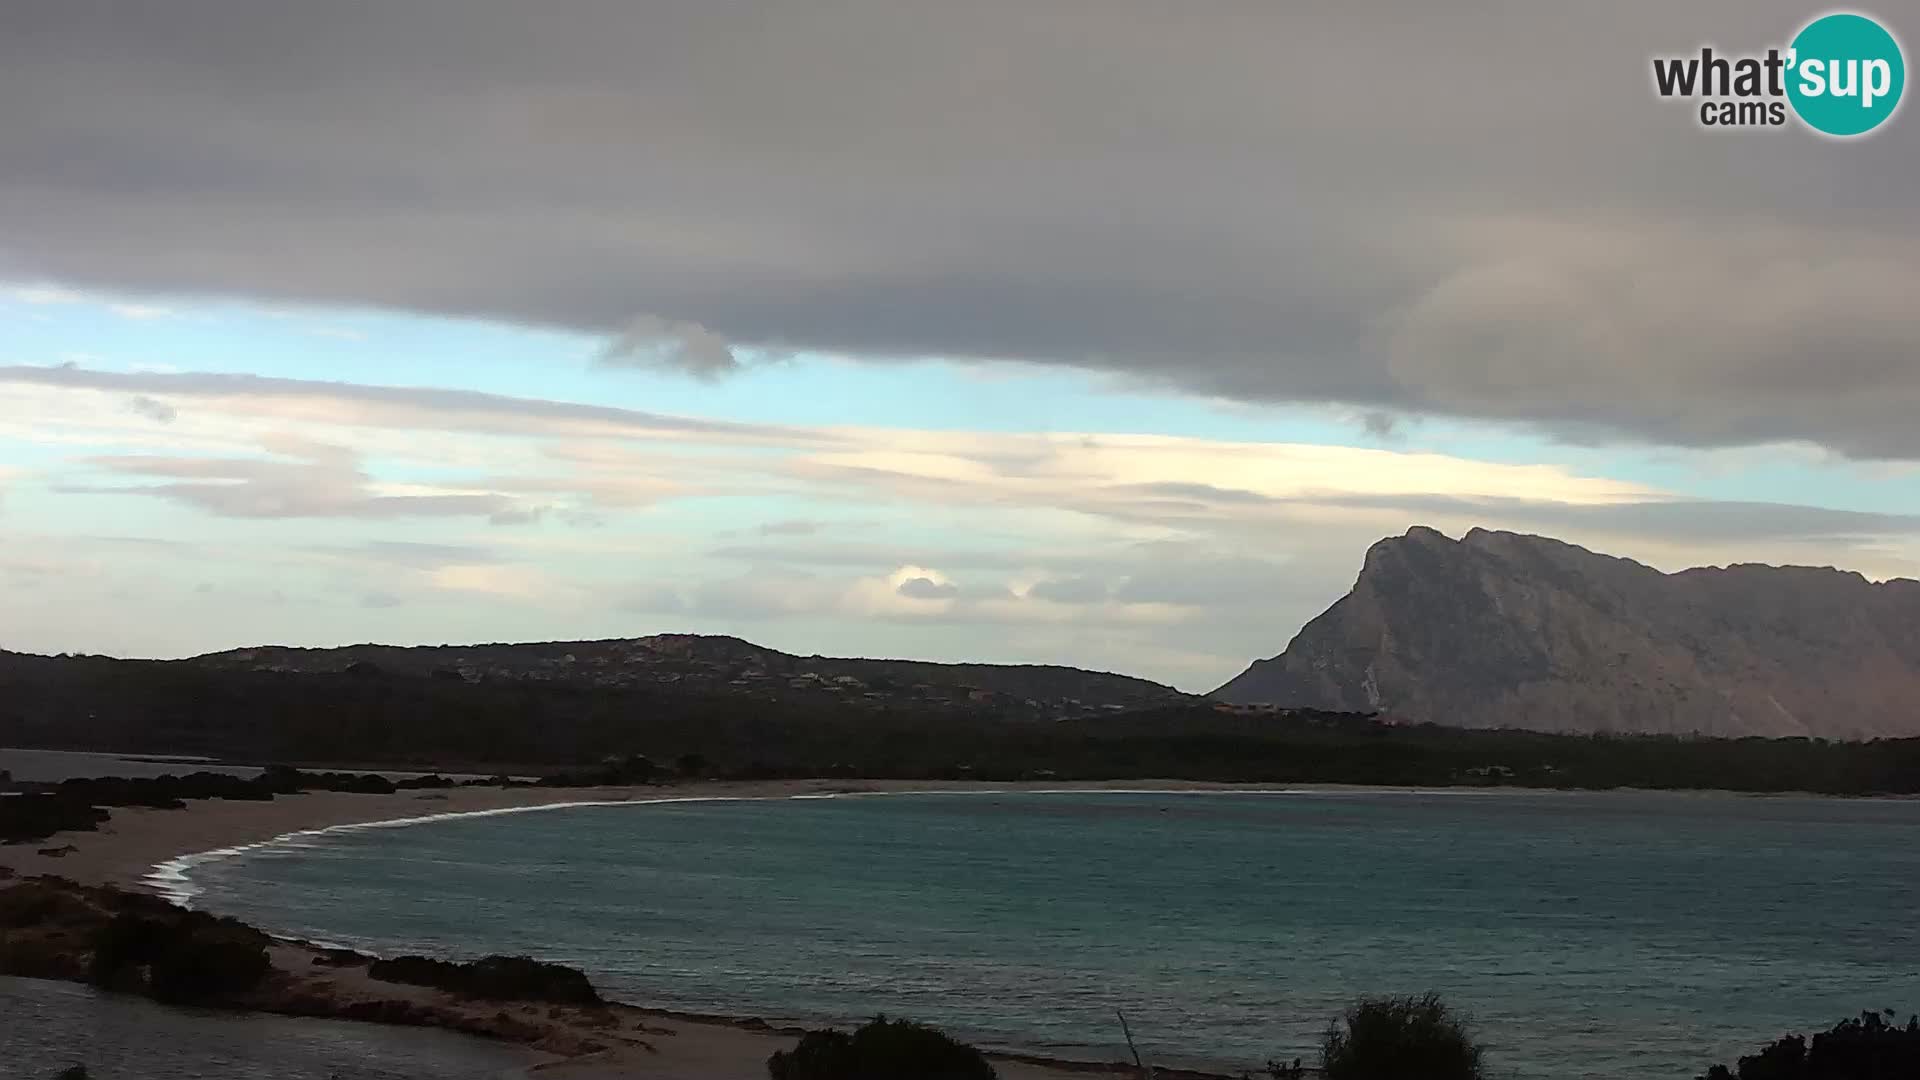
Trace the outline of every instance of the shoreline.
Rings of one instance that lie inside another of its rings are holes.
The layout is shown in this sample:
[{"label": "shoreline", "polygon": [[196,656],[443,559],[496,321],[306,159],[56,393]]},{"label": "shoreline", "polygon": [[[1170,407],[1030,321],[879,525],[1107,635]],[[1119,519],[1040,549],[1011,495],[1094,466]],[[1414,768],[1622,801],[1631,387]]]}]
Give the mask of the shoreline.
[{"label": "shoreline", "polygon": [[[0,866],[24,877],[47,873],[82,883],[166,894],[153,877],[165,867],[189,859],[189,866],[289,838],[334,830],[406,826],[455,817],[516,813],[576,806],[855,797],[912,794],[1191,794],[1506,797],[1530,795],[1600,795],[1605,791],[1507,786],[1388,787],[1367,785],[1239,783],[1156,779],[1099,781],[946,781],[817,779],[762,781],[702,781],[670,784],[566,788],[481,786],[375,794],[317,791],[279,796],[271,801],[190,800],[182,809],[113,807],[111,819],[94,831],[62,831],[45,843],[75,849],[61,856],[40,855],[41,844],[0,845]],[[1805,793],[1754,794],[1716,790],[1614,789],[1679,797],[1837,797]]]},{"label": "shoreline", "polygon": [[[1274,785],[1145,780],[1074,783],[813,779],[578,788],[459,788],[374,794],[314,791],[262,801],[194,800],[178,811],[118,807],[97,832],[64,832],[48,842],[73,849],[59,858],[41,854],[38,845],[0,845],[0,866],[22,878],[43,874],[149,895],[192,907],[192,867],[288,839],[332,831],[403,827],[462,817],[498,815],[579,806],[656,805],[690,801],[764,801],[870,797],[907,794],[1225,794],[1321,797],[1599,795],[1605,792],[1511,787],[1366,787],[1350,785]],[[519,1023],[489,1030],[460,1006],[441,1001],[428,1011],[364,1014],[358,1018],[476,1032],[529,1046],[541,1041],[560,1056],[532,1067],[527,1075],[606,1080],[638,1072],[665,1080],[760,1080],[767,1055],[790,1046],[801,1030],[749,1016],[693,1013],[647,1005],[615,1004],[625,1041],[606,1049],[585,1050],[604,1039],[590,1023],[530,1013]],[[352,1006],[395,1003],[396,989],[318,965],[327,951],[317,943],[277,938],[278,948],[292,977]],[[1007,1080],[1060,1080],[1092,1074],[1131,1075],[1115,1032],[1113,1058],[1106,1062],[1060,1059],[1010,1048],[986,1051]],[[1222,1080],[1229,1074],[1159,1069],[1168,1078]],[[1656,793],[1686,798],[1726,798],[1745,793],[1691,790]],[[531,1023],[546,1032],[537,1038],[525,1033]]]},{"label": "shoreline", "polygon": [[[910,794],[1123,793],[1228,793],[1309,794],[1317,791],[1361,793],[1361,789],[1132,781],[1088,784],[802,780],[561,789],[474,787],[383,795],[320,791],[280,796],[270,802],[194,800],[181,809],[114,808],[111,819],[94,832],[62,832],[48,842],[73,849],[60,856],[42,854],[40,844],[0,845],[0,866],[18,880],[47,874],[90,885],[158,896],[192,908],[191,867],[300,836],[343,830],[402,827],[462,817],[500,815],[579,806],[652,805],[692,801],[768,801]],[[378,999],[417,1007],[392,1009],[390,1022],[488,1034],[542,1051],[551,1058],[528,1067],[526,1076],[600,1080],[639,1074],[663,1080],[760,1080],[769,1054],[789,1047],[806,1028],[774,1025],[758,1017],[705,1014],[623,1003],[608,1006],[635,1035],[610,1039],[593,1023],[548,1016],[548,1010],[522,1006],[526,1024],[545,1025],[538,1039],[509,1024],[499,1033],[477,1030],[463,1009],[440,1002],[421,1007],[418,994],[324,965],[325,947],[276,935],[276,967],[327,996],[364,1006]],[[1070,1060],[1017,1050],[983,1048],[1004,1080],[1070,1080],[1091,1075],[1132,1075],[1118,1044],[1112,1061]],[[1166,1067],[1157,1072],[1170,1080],[1229,1080],[1228,1074]],[[297,1015],[279,1008],[256,1007],[254,1014]]]}]

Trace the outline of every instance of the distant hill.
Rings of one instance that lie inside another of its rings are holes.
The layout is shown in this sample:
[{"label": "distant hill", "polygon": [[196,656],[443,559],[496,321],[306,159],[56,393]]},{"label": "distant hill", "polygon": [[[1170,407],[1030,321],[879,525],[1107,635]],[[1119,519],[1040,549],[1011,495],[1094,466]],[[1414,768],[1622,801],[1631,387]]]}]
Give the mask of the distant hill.
[{"label": "distant hill", "polygon": [[658,686],[731,692],[769,692],[811,694],[854,700],[1036,708],[1053,718],[1078,711],[1162,704],[1191,698],[1170,687],[1135,677],[1048,665],[951,664],[909,660],[796,656],[729,636],[661,634],[627,639],[538,643],[417,646],[359,645],[321,649],[262,646],[194,657],[192,664],[227,670],[318,672],[345,671],[359,664],[392,674],[434,675],[474,682],[490,680],[537,680],[600,687]]},{"label": "distant hill", "polygon": [[1920,734],[1920,582],[1905,579],[1879,583],[1836,569],[1754,565],[1693,569],[1671,574],[1548,538],[1474,529],[1458,542],[1426,527],[1372,545],[1353,590],[1302,629],[1282,654],[1256,663],[1212,694],[1222,701],[1382,712],[1396,718],[1473,727],[1510,727],[1546,731],[1680,733],[1851,738]]},{"label": "distant hill", "polygon": [[[977,687],[904,681],[922,676],[918,664],[821,686],[822,661],[783,654],[732,639],[657,638],[633,664],[635,642],[453,647],[441,649],[249,650],[190,661],[119,660],[96,656],[37,656],[0,651],[0,747],[206,755],[231,761],[300,763],[321,767],[592,775],[611,758],[630,765],[636,754],[679,775],[755,780],[787,777],[1018,780],[1184,779],[1289,784],[1694,788],[1845,793],[1920,793],[1920,738],[1859,742],[1635,736],[1608,738],[1386,723],[1366,714],[1245,707],[1184,696],[1145,706],[1036,706]],[[1085,673],[1054,672],[1047,687],[1071,692]],[[772,667],[790,663],[802,674],[774,677]],[[957,678],[974,677],[970,669],[937,668]]]}]

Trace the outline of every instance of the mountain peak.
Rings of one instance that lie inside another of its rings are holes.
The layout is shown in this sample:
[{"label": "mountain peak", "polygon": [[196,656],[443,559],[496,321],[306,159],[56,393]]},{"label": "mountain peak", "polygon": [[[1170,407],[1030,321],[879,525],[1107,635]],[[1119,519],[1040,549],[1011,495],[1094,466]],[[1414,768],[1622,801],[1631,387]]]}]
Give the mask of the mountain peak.
[{"label": "mountain peak", "polygon": [[1920,589],[1902,581],[1876,585],[1852,571],[1744,564],[1669,574],[1548,537],[1475,528],[1456,542],[1428,526],[1374,543],[1352,591],[1304,627],[1281,655],[1256,663],[1213,695],[1224,700],[1343,710],[1385,710],[1411,720],[1460,725],[1562,730],[1865,737],[1920,734]]}]

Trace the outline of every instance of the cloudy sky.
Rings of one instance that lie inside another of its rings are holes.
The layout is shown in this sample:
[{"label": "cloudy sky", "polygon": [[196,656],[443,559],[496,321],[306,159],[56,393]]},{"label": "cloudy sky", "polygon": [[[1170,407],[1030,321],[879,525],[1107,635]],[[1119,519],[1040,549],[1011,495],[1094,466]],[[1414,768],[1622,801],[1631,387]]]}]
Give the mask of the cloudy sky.
[{"label": "cloudy sky", "polygon": [[1367,543],[1417,523],[1544,532],[1669,569],[1746,560],[1841,565],[1877,578],[1920,575],[1920,134],[1910,108],[1872,137],[1841,143],[1795,129],[1713,135],[1649,88],[1651,55],[1780,46],[1818,9],[1785,3],[1455,4],[1123,0],[368,2],[23,0],[0,13],[0,647],[169,656],[253,643],[441,642],[726,631],[796,652],[1076,663],[1207,689],[1268,654],[1350,585]]}]

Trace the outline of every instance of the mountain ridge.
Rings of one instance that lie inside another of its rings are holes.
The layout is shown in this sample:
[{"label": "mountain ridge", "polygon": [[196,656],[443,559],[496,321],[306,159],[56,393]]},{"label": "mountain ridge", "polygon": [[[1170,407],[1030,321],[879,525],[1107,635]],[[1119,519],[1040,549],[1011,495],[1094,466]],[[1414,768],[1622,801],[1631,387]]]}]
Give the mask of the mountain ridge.
[{"label": "mountain ridge", "polygon": [[1370,545],[1353,589],[1303,628],[1279,655],[1255,663],[1210,695],[1222,701],[1334,709],[1374,709],[1404,720],[1532,730],[1865,738],[1920,733],[1920,583],[1906,578],[1874,583],[1853,570],[1746,563],[1667,572],[1548,537],[1474,528],[1456,541],[1427,526]]},{"label": "mountain ridge", "polygon": [[661,633],[630,638],[565,641],[396,646],[371,643],[319,648],[256,646],[200,655],[181,662],[216,668],[313,672],[345,671],[360,663],[401,674],[459,676],[469,681],[513,679],[618,687],[646,684],[820,691],[961,699],[982,696],[1045,704],[1103,708],[1195,699],[1175,688],[1133,676],[1057,665],[960,663],[887,658],[800,656],[728,635]]}]

